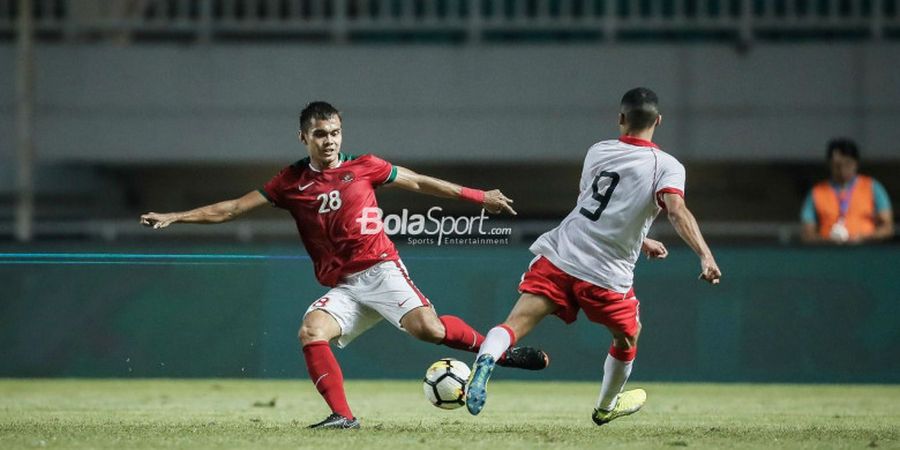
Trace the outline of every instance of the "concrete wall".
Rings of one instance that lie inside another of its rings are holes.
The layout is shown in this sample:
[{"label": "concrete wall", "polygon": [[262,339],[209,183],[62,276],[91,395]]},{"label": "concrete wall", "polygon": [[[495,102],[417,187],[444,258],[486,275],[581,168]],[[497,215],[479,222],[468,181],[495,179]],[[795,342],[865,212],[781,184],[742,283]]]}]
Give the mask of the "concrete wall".
[{"label": "concrete wall", "polygon": [[[744,55],[722,45],[666,45],[486,46],[464,47],[431,46],[193,45],[146,45],[127,47],[45,44],[38,47],[38,151],[42,161],[125,162],[284,162],[303,152],[296,141],[296,115],[307,101],[327,98],[345,111],[345,149],[352,152],[371,151],[406,161],[580,160],[587,145],[614,135],[617,100],[626,89],[642,84],[654,88],[661,96],[665,120],[656,140],[685,160],[819,160],[828,137],[847,134],[860,140],[866,158],[899,159],[900,84],[895,66],[900,44],[794,44],[757,46]],[[0,45],[0,145],[9,146],[13,120],[13,45]]]}]

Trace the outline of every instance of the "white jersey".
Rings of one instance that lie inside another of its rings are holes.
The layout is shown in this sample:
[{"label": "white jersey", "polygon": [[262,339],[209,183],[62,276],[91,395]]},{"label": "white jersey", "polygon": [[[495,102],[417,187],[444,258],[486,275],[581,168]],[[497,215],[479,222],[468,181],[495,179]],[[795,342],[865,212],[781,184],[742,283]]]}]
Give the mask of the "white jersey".
[{"label": "white jersey", "polygon": [[588,150],[583,167],[577,204],[560,225],[540,236],[529,249],[535,254],[545,257],[565,273],[598,286],[618,292],[627,292],[632,286],[634,265],[640,254],[641,245],[654,219],[662,209],[661,194],[669,192],[684,196],[685,169],[674,157],[662,151],[650,141],[623,136],[619,139],[603,141],[595,144]]}]

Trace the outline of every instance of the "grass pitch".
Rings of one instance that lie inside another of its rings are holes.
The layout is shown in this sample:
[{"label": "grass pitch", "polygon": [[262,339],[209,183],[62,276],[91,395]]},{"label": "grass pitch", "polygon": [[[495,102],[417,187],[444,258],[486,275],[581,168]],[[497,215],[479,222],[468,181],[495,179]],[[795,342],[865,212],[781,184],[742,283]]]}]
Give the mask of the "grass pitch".
[{"label": "grass pitch", "polygon": [[381,448],[486,449],[519,448],[726,448],[900,448],[900,386],[688,384],[630,383],[628,387],[644,387],[650,399],[641,412],[599,428],[589,418],[599,385],[595,383],[525,382],[493,381],[489,387],[489,402],[480,416],[472,417],[463,409],[442,411],[425,402],[420,381],[348,381],[346,391],[364,428],[356,431],[311,431],[304,428],[329,414],[309,381],[197,380],[0,380],[0,448],[181,448],[265,448],[376,449]]}]

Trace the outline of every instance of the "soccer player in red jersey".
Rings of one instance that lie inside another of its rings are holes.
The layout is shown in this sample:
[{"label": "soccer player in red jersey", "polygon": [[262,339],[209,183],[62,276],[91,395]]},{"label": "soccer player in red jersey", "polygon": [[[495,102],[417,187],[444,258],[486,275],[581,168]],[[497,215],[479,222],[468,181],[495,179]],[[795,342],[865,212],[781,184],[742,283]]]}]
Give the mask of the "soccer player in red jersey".
[{"label": "soccer player in red jersey", "polygon": [[[448,198],[457,198],[478,204],[491,213],[515,213],[508,198],[499,190],[484,191],[463,187],[391,164],[373,155],[355,157],[342,152],[342,121],[339,111],[326,102],[312,102],[300,114],[299,140],[306,146],[309,156],[283,169],[260,189],[248,193],[241,197],[182,212],[143,214],[140,222],[157,230],[176,222],[195,223],[218,223],[227,221],[267,203],[289,211],[294,219],[302,241],[313,262],[317,281],[332,289],[312,303],[305,314],[299,334],[310,378],[332,411],[331,415],[310,428],[359,428],[359,422],[352,413],[345,396],[342,372],[329,346],[333,340],[341,348],[383,319],[421,340],[477,353],[484,337],[461,319],[450,315],[438,316],[430,302],[414,285],[393,244],[383,230],[371,227],[372,218],[367,215],[377,206],[375,188],[390,184],[410,191]],[[545,369],[549,360],[544,352],[529,347],[513,347],[502,355],[497,364],[533,370]]]}]

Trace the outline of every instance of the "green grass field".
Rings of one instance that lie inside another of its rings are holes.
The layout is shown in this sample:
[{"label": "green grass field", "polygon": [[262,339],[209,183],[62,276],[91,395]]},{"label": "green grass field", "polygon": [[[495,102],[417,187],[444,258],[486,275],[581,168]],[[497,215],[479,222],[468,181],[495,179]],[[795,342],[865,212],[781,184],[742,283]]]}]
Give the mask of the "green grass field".
[{"label": "green grass field", "polygon": [[25,448],[270,448],[370,449],[375,448],[493,449],[506,448],[597,448],[601,447],[654,448],[686,447],[695,448],[900,448],[900,386],[695,384],[629,383],[629,387],[646,388],[650,399],[642,412],[598,428],[589,417],[598,387],[596,383],[526,382],[492,381],[488,405],[481,415],[473,418],[464,410],[442,411],[425,402],[419,381],[348,381],[347,388],[352,406],[364,428],[354,431],[309,431],[304,426],[323,418],[328,412],[309,381],[193,380],[0,380],[0,449]]}]

